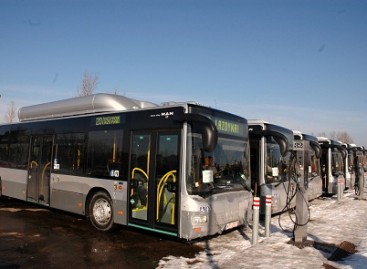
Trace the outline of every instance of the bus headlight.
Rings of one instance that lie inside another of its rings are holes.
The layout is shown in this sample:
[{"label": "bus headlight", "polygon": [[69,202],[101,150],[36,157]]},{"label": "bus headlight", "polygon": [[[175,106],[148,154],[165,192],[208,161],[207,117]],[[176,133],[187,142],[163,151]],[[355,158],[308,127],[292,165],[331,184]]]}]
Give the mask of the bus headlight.
[{"label": "bus headlight", "polygon": [[192,215],[191,222],[192,220],[192,225],[195,225],[207,223],[207,216],[205,215],[194,215],[193,217]]}]

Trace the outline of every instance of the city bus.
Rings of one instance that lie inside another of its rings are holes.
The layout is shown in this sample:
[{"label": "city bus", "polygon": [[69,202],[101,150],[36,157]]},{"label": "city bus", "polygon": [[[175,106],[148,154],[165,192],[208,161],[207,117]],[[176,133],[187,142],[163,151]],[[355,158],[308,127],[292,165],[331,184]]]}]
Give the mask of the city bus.
[{"label": "city bus", "polygon": [[342,145],[346,152],[347,152],[345,160],[345,168],[344,166],[345,171],[346,185],[346,189],[350,189],[348,188],[354,189],[355,181],[355,175],[356,177],[355,170],[356,170],[355,163],[355,159],[357,147],[355,144],[349,144],[345,143]]},{"label": "city bus", "polygon": [[344,163],[344,167],[345,173],[344,171],[345,177],[345,189],[354,189],[355,176],[354,171],[354,150],[353,150],[355,146],[356,145],[352,144],[343,143],[342,146],[345,150],[347,154],[345,156]]},{"label": "city bus", "polygon": [[364,147],[358,146],[355,144],[348,144],[348,157],[349,155],[348,170],[349,168],[351,174],[351,178],[350,187],[354,189],[356,194],[359,195],[360,191],[363,190],[364,186],[364,167],[363,167],[365,159],[364,152]]},{"label": "city bus", "polygon": [[347,154],[345,149],[340,141],[335,140],[324,137],[317,137],[319,143],[322,149],[322,153],[320,161],[321,165],[321,173],[323,181],[323,195],[330,196],[338,193],[338,183],[344,192],[345,186],[345,172],[344,168],[346,155]]},{"label": "city bus", "polygon": [[[110,231],[120,225],[125,225],[188,240],[212,235],[247,224],[252,215],[252,197],[250,186],[248,120],[229,113],[191,102],[169,102],[158,105],[117,95],[101,93],[24,107],[18,111],[19,123],[0,125],[0,194],[9,197],[85,216],[97,230]],[[212,159],[211,164],[206,161]]]},{"label": "city bus", "polygon": [[361,171],[363,174],[364,187],[366,187],[367,183],[367,150],[363,145],[362,149],[363,147],[362,156],[362,171]]},{"label": "city bus", "polygon": [[294,158],[293,149],[293,143],[294,139],[292,130],[261,120],[248,119],[250,143],[251,165],[251,184],[254,196],[260,197],[260,213],[265,215],[265,201],[266,195],[272,195],[272,205],[271,214],[281,213],[295,207],[296,182],[293,176],[293,170],[292,163]]},{"label": "city bus", "polygon": [[[304,155],[303,173],[304,171],[304,187],[306,195],[307,200],[310,201],[322,196],[323,192],[322,185],[321,171],[320,167],[321,147],[318,142],[317,137],[299,132],[301,131],[294,130],[294,139],[296,144],[301,140],[302,149],[304,152],[303,157]],[[296,148],[296,145],[293,147]]]}]

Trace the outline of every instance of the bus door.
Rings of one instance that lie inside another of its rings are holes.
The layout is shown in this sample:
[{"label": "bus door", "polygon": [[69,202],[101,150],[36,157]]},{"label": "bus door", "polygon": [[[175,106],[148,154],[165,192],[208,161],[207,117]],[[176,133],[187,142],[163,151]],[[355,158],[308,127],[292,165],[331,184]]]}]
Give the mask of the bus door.
[{"label": "bus door", "polygon": [[129,225],[142,226],[148,229],[177,234],[178,212],[178,186],[179,148],[179,131],[158,131],[153,132],[132,132],[130,151],[130,166],[129,217]]},{"label": "bus door", "polygon": [[31,139],[30,156],[29,154],[28,171],[27,196],[27,200],[35,202],[49,205],[50,183],[50,172],[51,156],[53,139],[52,136],[32,136]]}]

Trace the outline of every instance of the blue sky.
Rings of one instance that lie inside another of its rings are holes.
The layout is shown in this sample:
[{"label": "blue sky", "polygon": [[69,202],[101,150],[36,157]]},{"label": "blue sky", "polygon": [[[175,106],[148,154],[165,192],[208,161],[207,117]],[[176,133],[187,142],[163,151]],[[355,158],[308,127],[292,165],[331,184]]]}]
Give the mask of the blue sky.
[{"label": "blue sky", "polygon": [[367,100],[367,1],[341,0],[281,0],[255,1],[237,0],[115,0],[101,1],[89,0],[0,0],[0,122],[2,122],[9,102],[14,101],[17,107],[74,97],[80,87],[84,71],[99,77],[97,92],[118,93],[129,97],[155,102],[192,100],[240,115],[246,118],[259,118],[292,129],[297,129],[309,134],[318,135],[323,133],[347,131],[358,145],[367,146],[366,124]]}]

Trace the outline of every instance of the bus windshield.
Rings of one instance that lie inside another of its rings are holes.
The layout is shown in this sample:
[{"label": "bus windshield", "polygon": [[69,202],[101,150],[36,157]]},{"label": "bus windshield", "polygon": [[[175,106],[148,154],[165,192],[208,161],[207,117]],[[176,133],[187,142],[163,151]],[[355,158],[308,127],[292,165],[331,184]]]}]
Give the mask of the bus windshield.
[{"label": "bus windshield", "polygon": [[335,147],[332,151],[332,164],[331,162],[332,168],[332,174],[335,176],[339,175],[343,175],[344,167],[343,157],[341,152],[337,149]]},{"label": "bus windshield", "polygon": [[348,162],[349,163],[345,164],[349,166],[347,167],[349,172],[352,173],[353,173],[354,169],[354,164],[355,160],[354,157],[353,150],[349,150],[348,153]]},{"label": "bus windshield", "polygon": [[217,146],[213,152],[207,152],[202,149],[202,138],[200,134],[194,133],[188,137],[187,180],[187,190],[189,195],[199,195],[203,197],[207,197],[213,194],[237,190],[250,190],[249,159],[249,144],[242,140],[219,137]]},{"label": "bus windshield", "polygon": [[265,180],[266,184],[274,183],[279,182],[286,181],[288,177],[287,178],[287,174],[290,154],[285,155],[287,156],[282,156],[281,153],[279,144],[275,140],[272,136],[266,137],[266,152],[265,173],[266,175]]},{"label": "bus windshield", "polygon": [[310,146],[306,159],[306,163],[308,167],[307,174],[308,174],[308,178],[311,179],[315,177],[320,175],[321,168],[320,167],[320,162],[316,155],[316,154],[315,150],[311,147]]}]

